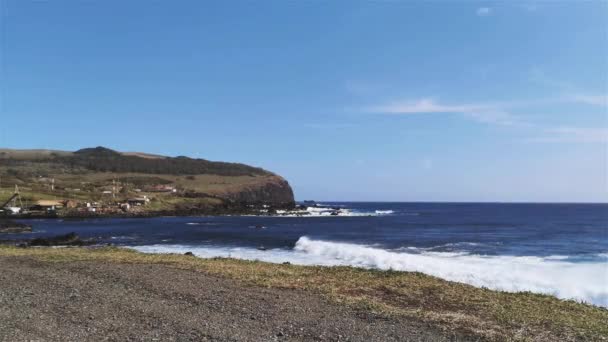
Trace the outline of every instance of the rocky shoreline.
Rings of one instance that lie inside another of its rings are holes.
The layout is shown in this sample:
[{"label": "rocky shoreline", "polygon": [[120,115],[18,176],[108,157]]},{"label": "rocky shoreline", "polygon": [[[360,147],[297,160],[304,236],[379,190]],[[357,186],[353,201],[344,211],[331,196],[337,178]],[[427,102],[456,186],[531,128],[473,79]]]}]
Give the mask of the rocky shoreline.
[{"label": "rocky shoreline", "polygon": [[9,234],[14,233],[25,233],[32,232],[32,227],[29,225],[13,221],[13,220],[4,219],[0,219],[0,233],[5,233]]},{"label": "rocky shoreline", "polygon": [[[22,219],[75,219],[98,218],[138,218],[161,217],[172,216],[170,217],[185,216],[219,216],[256,215],[269,216],[278,210],[289,210],[292,208],[267,209],[261,209],[257,207],[251,207],[243,206],[233,207],[229,206],[223,207],[218,206],[209,208],[195,208],[172,210],[142,211],[138,212],[114,212],[110,213],[96,212],[64,211],[59,213],[55,212],[49,213],[32,213],[16,214],[8,216],[11,220]],[[5,219],[0,218],[0,222]],[[265,212],[260,211],[265,210]]]}]

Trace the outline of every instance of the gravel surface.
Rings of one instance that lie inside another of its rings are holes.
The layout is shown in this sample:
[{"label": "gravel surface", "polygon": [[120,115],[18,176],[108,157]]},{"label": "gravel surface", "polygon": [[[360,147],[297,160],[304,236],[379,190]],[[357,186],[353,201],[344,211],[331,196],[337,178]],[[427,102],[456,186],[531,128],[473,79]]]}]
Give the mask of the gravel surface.
[{"label": "gravel surface", "polygon": [[463,337],[446,334],[414,320],[383,317],[330,302],[318,295],[304,291],[269,289],[244,285],[238,281],[210,276],[203,273],[177,269],[158,264],[125,264],[94,262],[45,262],[23,257],[0,257],[0,341],[184,341],[458,341]]}]

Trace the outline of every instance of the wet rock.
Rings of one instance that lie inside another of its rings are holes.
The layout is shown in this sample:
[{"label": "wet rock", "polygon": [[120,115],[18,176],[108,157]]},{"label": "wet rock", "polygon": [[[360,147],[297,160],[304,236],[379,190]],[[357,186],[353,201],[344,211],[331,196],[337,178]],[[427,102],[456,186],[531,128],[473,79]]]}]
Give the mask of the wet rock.
[{"label": "wet rock", "polygon": [[26,224],[16,222],[9,220],[0,220],[0,233],[23,233],[32,232],[32,227]]},{"label": "wet rock", "polygon": [[29,246],[79,246],[84,245],[87,243],[81,239],[77,234],[72,232],[67,234],[53,237],[45,238],[38,238],[34,239],[29,242]]}]

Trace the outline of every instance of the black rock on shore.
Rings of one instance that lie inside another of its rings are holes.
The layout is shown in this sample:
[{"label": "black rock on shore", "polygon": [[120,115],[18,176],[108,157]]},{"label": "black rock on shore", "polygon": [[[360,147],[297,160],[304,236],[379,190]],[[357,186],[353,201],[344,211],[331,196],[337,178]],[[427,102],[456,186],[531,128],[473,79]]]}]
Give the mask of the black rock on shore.
[{"label": "black rock on shore", "polygon": [[78,235],[72,232],[65,235],[55,236],[56,237],[40,238],[33,239],[27,244],[30,246],[81,246],[93,243],[92,241],[85,241],[81,239]]},{"label": "black rock on shore", "polygon": [[16,222],[9,220],[4,219],[0,219],[0,233],[23,233],[32,232],[32,227],[28,225],[21,223]]}]

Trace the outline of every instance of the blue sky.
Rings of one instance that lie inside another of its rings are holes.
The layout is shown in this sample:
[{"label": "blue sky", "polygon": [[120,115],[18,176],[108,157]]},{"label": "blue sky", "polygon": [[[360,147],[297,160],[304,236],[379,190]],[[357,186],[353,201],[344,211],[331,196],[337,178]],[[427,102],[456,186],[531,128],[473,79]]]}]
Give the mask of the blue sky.
[{"label": "blue sky", "polygon": [[243,162],[264,167],[288,178],[299,199],[417,201],[608,201],[608,1],[575,2],[377,1],[32,1],[0,0],[1,24],[1,71],[0,146],[14,148],[47,148],[71,150],[101,145],[124,151],[137,151]]}]

